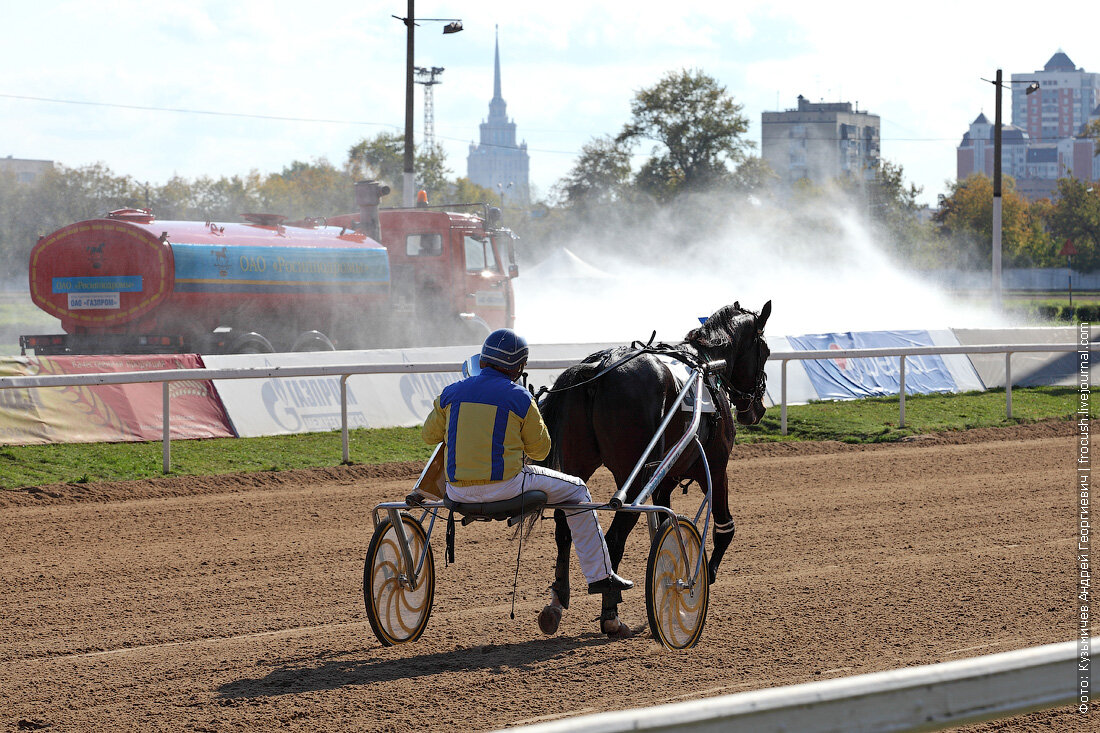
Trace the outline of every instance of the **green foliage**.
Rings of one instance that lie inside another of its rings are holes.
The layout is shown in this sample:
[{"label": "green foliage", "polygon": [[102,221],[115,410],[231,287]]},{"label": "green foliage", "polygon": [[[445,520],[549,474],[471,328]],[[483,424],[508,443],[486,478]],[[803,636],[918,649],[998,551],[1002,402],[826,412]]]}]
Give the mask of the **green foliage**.
[{"label": "green foliage", "polygon": [[780,434],[780,413],[778,408],[770,408],[759,426],[738,428],[738,442],[749,442],[792,440],[834,440],[851,443],[872,443],[897,441],[916,434],[1010,425],[1050,419],[1073,420],[1075,387],[1036,387],[1013,389],[1013,419],[1007,419],[1005,413],[1005,391],[1001,389],[957,394],[913,395],[906,397],[906,426],[899,427],[899,401],[897,397],[871,398],[858,400],[819,402],[788,408],[788,437]]},{"label": "green foliage", "polygon": [[1100,119],[1090,121],[1085,130],[1084,137],[1093,139],[1097,143],[1094,143],[1094,156],[1100,156]]},{"label": "green foliage", "polygon": [[742,113],[743,105],[737,103],[714,78],[698,70],[681,70],[667,73],[655,86],[638,91],[631,104],[632,118],[614,140],[618,143],[631,143],[637,140],[647,140],[654,143],[650,158],[643,164],[636,178],[636,185],[661,200],[667,200],[681,193],[701,190],[728,181],[730,174],[729,164],[741,162],[752,143],[742,138],[748,127],[748,120]]},{"label": "green foliage", "polygon": [[[461,177],[447,185],[443,200],[449,203],[462,204],[485,203],[499,205],[499,195],[490,189],[474,183],[465,177]],[[433,202],[430,197],[429,202]]]},{"label": "green foliage", "polygon": [[[0,489],[63,482],[69,483],[150,478],[161,475],[161,443],[60,444],[4,447],[0,453]],[[172,475],[197,475],[286,470],[340,465],[342,454],[341,436],[338,432],[240,439],[181,440],[172,442]],[[353,463],[369,464],[400,461],[426,461],[432,449],[421,440],[418,427],[354,431],[349,432],[349,450]]]},{"label": "green foliage", "polygon": [[555,189],[558,198],[564,205],[575,208],[591,209],[615,204],[628,198],[631,181],[631,145],[606,136],[595,138],[583,146],[580,156],[567,175],[559,181]]},{"label": "green foliage", "polygon": [[[403,186],[404,156],[404,134],[383,132],[372,138],[365,138],[349,148],[345,170],[353,180],[379,180],[389,185],[394,193],[399,193]],[[445,165],[445,157],[439,146],[428,149],[414,150],[414,162],[413,169],[418,186],[426,191],[430,200],[437,200],[446,189],[449,172]]]},{"label": "green foliage", "polygon": [[[951,183],[950,191],[933,220],[940,225],[940,235],[948,238],[954,250],[944,252],[946,260],[942,266],[987,267],[991,261],[993,226],[993,195],[992,180],[983,174],[974,174],[964,180]],[[1002,184],[1002,222],[1001,229],[1002,263],[1006,267],[1035,265],[1032,253],[1045,251],[1045,243],[1048,239],[1041,220],[1034,215],[1026,198],[1016,191],[1014,178],[1004,177]]]},{"label": "green foliage", "polygon": [[1047,221],[1054,248],[1059,251],[1066,240],[1072,241],[1078,253],[1073,259],[1073,268],[1082,272],[1090,272],[1100,269],[1100,187],[1072,178],[1063,178],[1058,181],[1058,198],[1051,206]]}]

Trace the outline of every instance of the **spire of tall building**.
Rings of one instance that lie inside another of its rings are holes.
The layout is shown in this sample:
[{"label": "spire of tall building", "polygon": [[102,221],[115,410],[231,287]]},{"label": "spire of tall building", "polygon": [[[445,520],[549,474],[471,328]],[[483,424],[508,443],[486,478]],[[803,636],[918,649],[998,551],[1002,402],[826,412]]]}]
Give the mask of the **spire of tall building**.
[{"label": "spire of tall building", "polygon": [[501,76],[500,65],[499,42],[499,26],[495,26],[495,49],[494,72],[494,92],[493,101],[499,100],[503,102],[501,91]]},{"label": "spire of tall building", "polygon": [[495,32],[493,93],[487,120],[480,124],[480,144],[471,144],[467,161],[467,177],[473,182],[499,194],[507,207],[508,202],[526,204],[529,200],[529,161],[526,142],[516,145],[516,124],[507,117],[507,105],[502,95],[499,28]]}]

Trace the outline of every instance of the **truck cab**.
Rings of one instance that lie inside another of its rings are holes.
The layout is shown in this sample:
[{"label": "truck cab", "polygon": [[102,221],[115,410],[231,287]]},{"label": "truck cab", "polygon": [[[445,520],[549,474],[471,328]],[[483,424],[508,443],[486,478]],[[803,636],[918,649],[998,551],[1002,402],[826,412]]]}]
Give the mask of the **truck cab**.
[{"label": "truck cab", "polygon": [[380,210],[381,243],[389,251],[391,280],[391,304],[398,321],[413,325],[408,337],[414,342],[439,344],[480,343],[489,332],[498,328],[515,326],[515,298],[511,279],[518,275],[512,233],[499,227],[499,211],[477,204],[478,211],[462,212],[453,209],[475,209],[471,206]]}]

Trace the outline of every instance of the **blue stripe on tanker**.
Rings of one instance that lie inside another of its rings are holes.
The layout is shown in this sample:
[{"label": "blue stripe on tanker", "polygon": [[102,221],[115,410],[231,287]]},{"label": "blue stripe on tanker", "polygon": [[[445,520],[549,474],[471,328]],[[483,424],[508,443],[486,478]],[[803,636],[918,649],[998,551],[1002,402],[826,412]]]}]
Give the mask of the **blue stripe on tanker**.
[{"label": "blue stripe on tanker", "polygon": [[379,248],[325,248],[249,246],[217,247],[207,244],[182,244],[172,243],[175,266],[176,292],[244,292],[267,293],[340,292],[377,292],[389,282],[389,270],[386,250]]}]

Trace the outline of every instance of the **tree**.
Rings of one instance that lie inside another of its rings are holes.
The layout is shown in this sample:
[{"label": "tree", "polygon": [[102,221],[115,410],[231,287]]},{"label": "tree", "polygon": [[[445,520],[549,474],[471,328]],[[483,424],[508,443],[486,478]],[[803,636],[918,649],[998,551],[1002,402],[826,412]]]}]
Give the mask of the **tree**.
[{"label": "tree", "polygon": [[[952,239],[955,246],[955,262],[949,264],[987,266],[991,260],[992,238],[992,211],[993,199],[992,180],[983,174],[974,174],[962,181],[954,181],[950,187],[950,194],[932,220],[939,224],[941,234]],[[1031,238],[1042,236],[1041,222],[1030,214],[1028,201],[1015,190],[1015,179],[1006,176],[1003,180],[1002,193],[1002,221],[1001,234],[1003,258],[1006,266],[1032,265],[1028,252]]]},{"label": "tree", "polygon": [[[400,192],[403,185],[404,155],[404,138],[402,134],[382,132],[371,138],[364,138],[349,149],[345,169],[349,176],[354,180],[376,179],[388,184],[393,191]],[[445,165],[445,156],[438,145],[426,150],[415,151],[414,162],[414,172],[416,180],[429,196],[429,200],[436,199],[445,190],[450,172]]]},{"label": "tree", "polygon": [[[500,205],[499,195],[490,189],[474,183],[467,178],[461,177],[447,184],[444,196],[446,203],[463,204],[486,203]],[[429,199],[429,204],[433,200]]]},{"label": "tree", "polygon": [[30,251],[39,236],[80,220],[101,216],[112,210],[122,208],[137,208],[145,205],[145,189],[128,176],[116,176],[103,162],[71,169],[57,164],[31,185],[17,183],[7,176],[0,185],[0,211],[4,215],[0,225],[0,263],[10,272],[25,272]]},{"label": "tree", "polygon": [[1094,156],[1100,156],[1100,119],[1089,122],[1085,129],[1084,137],[1094,139]]},{"label": "tree", "polygon": [[262,213],[279,213],[294,219],[322,216],[352,211],[356,208],[353,181],[346,171],[341,171],[323,158],[312,163],[294,161],[280,173],[268,176],[258,189],[262,203]]},{"label": "tree", "polygon": [[631,178],[631,145],[605,135],[593,139],[582,147],[581,154],[568,173],[555,187],[558,198],[567,206],[588,208],[606,206],[622,200],[627,196]]},{"label": "tree", "polygon": [[643,164],[635,180],[639,186],[661,199],[669,199],[682,192],[698,190],[728,180],[730,173],[728,164],[741,162],[752,143],[741,138],[748,128],[748,119],[741,114],[742,108],[713,77],[695,69],[668,73],[654,86],[637,92],[631,104],[632,118],[616,138],[616,143],[625,143],[641,139],[655,142],[650,158]]},{"label": "tree", "polygon": [[1047,225],[1051,235],[1051,253],[1055,258],[1066,240],[1072,241],[1078,253],[1073,264],[1076,270],[1089,272],[1100,269],[1100,193],[1094,184],[1091,191],[1089,184],[1074,178],[1063,178],[1058,181],[1058,196],[1047,217]]},{"label": "tree", "polygon": [[771,194],[781,179],[771,166],[762,158],[758,156],[747,156],[737,167],[731,176],[730,181],[733,190],[748,195],[762,196]]}]

